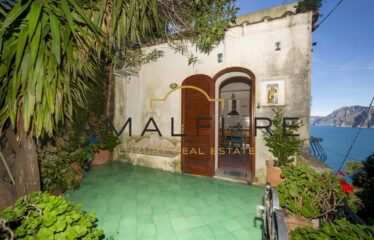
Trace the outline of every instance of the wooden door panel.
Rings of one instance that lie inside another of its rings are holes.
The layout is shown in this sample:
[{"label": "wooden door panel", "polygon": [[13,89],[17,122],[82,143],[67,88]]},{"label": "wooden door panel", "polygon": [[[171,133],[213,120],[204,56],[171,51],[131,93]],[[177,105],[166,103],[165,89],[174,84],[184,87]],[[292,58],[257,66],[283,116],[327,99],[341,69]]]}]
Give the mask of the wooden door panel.
[{"label": "wooden door panel", "polygon": [[[214,102],[209,101],[203,93],[195,89],[185,88],[182,91],[182,123],[184,127],[184,134],[188,135],[182,138],[182,171],[186,173],[210,176],[212,176],[213,162],[213,157],[210,153],[210,148],[215,145],[213,144],[214,136],[214,130],[213,105]],[[204,91],[212,98],[211,96],[213,85],[211,80],[208,76],[202,75],[196,75],[186,79],[183,83],[184,86],[192,86],[197,87]],[[197,118],[210,118],[210,120],[201,119],[199,122],[200,127],[199,130],[199,136],[197,136]],[[210,125],[210,128],[207,128],[202,125]]]}]

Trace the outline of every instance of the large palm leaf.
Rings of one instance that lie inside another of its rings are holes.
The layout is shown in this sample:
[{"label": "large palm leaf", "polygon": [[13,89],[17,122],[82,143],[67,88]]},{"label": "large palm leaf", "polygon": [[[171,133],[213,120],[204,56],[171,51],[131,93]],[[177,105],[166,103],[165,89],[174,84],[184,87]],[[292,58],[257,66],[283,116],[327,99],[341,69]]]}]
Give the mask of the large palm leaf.
[{"label": "large palm leaf", "polygon": [[[78,3],[74,0],[22,0],[10,1],[0,0],[0,19],[1,23],[0,34],[0,79],[1,83],[0,94],[0,128],[9,118],[13,127],[22,125],[25,131],[33,131],[34,135],[39,136],[45,132],[51,134],[57,123],[63,119],[64,115],[71,117],[73,110],[73,101],[82,104],[84,93],[87,89],[86,81],[94,78],[98,71],[98,60],[96,56],[101,54],[103,49],[110,49],[105,56],[113,57],[113,55],[125,56],[125,61],[131,62],[133,58],[151,60],[160,55],[156,52],[153,56],[145,58],[133,49],[149,42],[157,40],[172,41],[182,39],[190,39],[202,52],[209,52],[214,45],[222,38],[229,21],[234,15],[236,11],[233,7],[234,0],[190,0],[186,1],[172,0],[82,0]],[[105,37],[105,45],[100,42],[101,37]]]},{"label": "large palm leaf", "polygon": [[2,128],[6,120],[10,118],[13,127],[22,125],[25,131],[32,130],[37,137],[45,132],[51,135],[55,125],[66,115],[71,118],[73,101],[80,103],[84,100],[81,95],[87,90],[86,81],[95,77],[97,70],[95,57],[91,54],[94,47],[100,45],[101,30],[94,25],[86,16],[82,8],[73,0],[44,0],[30,1],[21,0],[11,3],[11,9],[4,4],[0,4],[1,25],[0,32],[0,79],[1,83],[0,96],[0,127]]}]

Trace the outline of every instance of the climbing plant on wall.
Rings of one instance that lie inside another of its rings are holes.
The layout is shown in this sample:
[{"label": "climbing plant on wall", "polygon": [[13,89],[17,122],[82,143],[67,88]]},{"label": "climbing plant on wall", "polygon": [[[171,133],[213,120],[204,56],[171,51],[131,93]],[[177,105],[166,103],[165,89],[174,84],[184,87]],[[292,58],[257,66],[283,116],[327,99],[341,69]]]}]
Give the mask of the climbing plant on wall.
[{"label": "climbing plant on wall", "polygon": [[324,0],[301,0],[296,7],[296,9],[297,13],[302,12],[313,11],[318,12],[318,10],[322,7],[323,1]]}]

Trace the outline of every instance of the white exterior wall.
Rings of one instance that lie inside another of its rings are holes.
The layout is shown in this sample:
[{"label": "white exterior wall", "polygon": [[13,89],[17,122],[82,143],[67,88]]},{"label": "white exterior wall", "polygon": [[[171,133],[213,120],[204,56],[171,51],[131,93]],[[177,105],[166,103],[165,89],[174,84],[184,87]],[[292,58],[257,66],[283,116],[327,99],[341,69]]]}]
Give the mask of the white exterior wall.
[{"label": "white exterior wall", "polygon": [[[308,12],[257,23],[233,27],[228,30],[223,41],[208,55],[196,53],[200,61],[195,66],[189,65],[186,57],[177,53],[166,44],[149,47],[149,49],[156,48],[164,52],[164,56],[156,61],[142,65],[137,76],[123,77],[116,77],[115,118],[115,126],[120,129],[128,117],[132,118],[132,129],[133,135],[140,135],[149,117],[154,118],[164,137],[170,137],[171,131],[170,118],[175,117],[175,132],[180,134],[181,112],[181,91],[177,91],[171,94],[166,102],[155,102],[152,111],[149,107],[151,98],[163,98],[170,90],[170,83],[177,83],[180,87],[184,79],[195,74],[204,74],[213,78],[215,74],[226,68],[233,67],[243,67],[254,73],[256,81],[255,107],[261,102],[261,95],[265,94],[261,88],[261,81],[275,79],[285,79],[285,104],[282,108],[285,117],[298,117],[304,121],[305,125],[300,131],[301,138],[309,138],[309,123],[311,96],[311,53],[312,13]],[[255,138],[256,154],[256,175],[255,184],[265,184],[265,160],[272,158],[263,141],[261,131],[260,130]],[[272,107],[261,106],[259,109],[255,108],[255,117],[273,117]],[[281,41],[281,51],[275,51],[275,45],[277,41]],[[219,53],[223,53],[223,62],[217,63],[217,57]],[[123,143],[126,139],[122,135]],[[191,47],[192,51],[196,47]]]}]

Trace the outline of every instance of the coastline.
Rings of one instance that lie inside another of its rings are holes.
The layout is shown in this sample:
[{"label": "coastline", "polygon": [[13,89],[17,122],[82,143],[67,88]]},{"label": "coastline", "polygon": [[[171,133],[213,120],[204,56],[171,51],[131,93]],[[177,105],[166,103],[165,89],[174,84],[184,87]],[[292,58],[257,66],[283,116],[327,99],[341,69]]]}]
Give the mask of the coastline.
[{"label": "coastline", "polygon": [[[357,128],[358,130],[358,127],[348,126],[344,126],[328,125],[317,125],[311,124],[311,126],[320,127],[333,127],[348,128]],[[374,126],[370,127],[364,126],[360,128],[370,129],[374,129]]]}]

